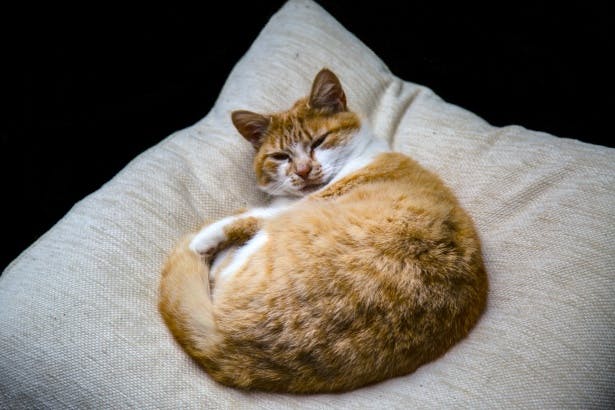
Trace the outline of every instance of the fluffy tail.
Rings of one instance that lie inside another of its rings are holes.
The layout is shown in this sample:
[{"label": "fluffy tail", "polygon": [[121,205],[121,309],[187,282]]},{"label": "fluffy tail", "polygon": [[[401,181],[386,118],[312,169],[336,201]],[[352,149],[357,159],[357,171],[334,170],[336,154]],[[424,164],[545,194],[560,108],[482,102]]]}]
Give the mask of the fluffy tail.
[{"label": "fluffy tail", "polygon": [[189,244],[194,235],[190,235],[183,238],[168,258],[163,268],[159,292],[159,310],[166,324],[175,338],[190,355],[207,367],[207,363],[212,356],[212,352],[222,339],[216,325],[210,291],[208,275],[209,267],[202,257],[191,250]]}]

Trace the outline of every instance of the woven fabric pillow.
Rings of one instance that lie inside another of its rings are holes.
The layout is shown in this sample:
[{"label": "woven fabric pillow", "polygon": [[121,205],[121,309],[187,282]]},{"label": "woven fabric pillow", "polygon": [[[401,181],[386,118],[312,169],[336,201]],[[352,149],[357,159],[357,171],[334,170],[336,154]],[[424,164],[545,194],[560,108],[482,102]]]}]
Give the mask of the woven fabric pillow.
[{"label": "woven fabric pillow", "polygon": [[[311,0],[291,0],[271,20],[232,72],[213,109],[201,122],[172,135],[137,158],[98,191],[80,202],[56,225],[9,266],[0,278],[0,407],[99,408],[301,408],[530,407],[603,407],[614,401],[615,349],[615,150],[557,138],[516,126],[495,128],[473,114],[441,100],[430,89],[395,78],[379,58]],[[314,74],[325,65],[336,72],[344,85],[351,108],[368,118],[377,134],[443,177],[475,220],[481,234],[491,287],[487,311],[470,335],[441,358],[408,375],[344,394],[305,396],[241,392],[214,383],[173,341],[156,311],[160,264],[181,234],[197,228],[204,219],[217,218],[237,208],[264,202],[254,185],[250,163],[251,147],[236,134],[228,117],[231,110],[243,108],[262,112],[283,109],[307,92]]]}]

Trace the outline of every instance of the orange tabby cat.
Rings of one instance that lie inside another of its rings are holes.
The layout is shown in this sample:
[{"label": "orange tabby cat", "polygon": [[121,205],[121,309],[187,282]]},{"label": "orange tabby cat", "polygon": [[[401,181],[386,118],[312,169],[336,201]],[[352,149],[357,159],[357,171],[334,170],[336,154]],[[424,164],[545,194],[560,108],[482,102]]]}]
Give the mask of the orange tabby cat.
[{"label": "orange tabby cat", "polygon": [[374,136],[346,106],[346,98],[338,78],[326,68],[316,76],[309,97],[300,100],[288,111],[265,116],[245,111],[235,111],[231,117],[238,131],[256,148],[254,166],[259,187],[275,197],[271,205],[219,220],[181,241],[164,266],[161,279],[159,308],[164,320],[179,343],[217,382],[242,388],[303,393],[342,391],[413,372],[420,365],[438,357],[470,331],[486,305],[487,281],[478,238],[472,222],[443,181],[403,154],[390,152],[386,143]]}]

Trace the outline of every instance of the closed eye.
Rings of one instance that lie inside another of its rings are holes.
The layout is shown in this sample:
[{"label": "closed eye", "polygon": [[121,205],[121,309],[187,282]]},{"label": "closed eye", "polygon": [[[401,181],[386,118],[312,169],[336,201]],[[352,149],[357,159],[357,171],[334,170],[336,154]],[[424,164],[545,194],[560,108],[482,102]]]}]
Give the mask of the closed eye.
[{"label": "closed eye", "polygon": [[314,141],[311,146],[312,150],[316,149],[319,146],[324,142],[326,138],[331,132],[330,130],[329,132],[327,132]]},{"label": "closed eye", "polygon": [[281,161],[285,161],[291,158],[290,157],[288,154],[281,152],[277,152],[279,153],[274,153],[269,155],[269,157],[275,160]]}]

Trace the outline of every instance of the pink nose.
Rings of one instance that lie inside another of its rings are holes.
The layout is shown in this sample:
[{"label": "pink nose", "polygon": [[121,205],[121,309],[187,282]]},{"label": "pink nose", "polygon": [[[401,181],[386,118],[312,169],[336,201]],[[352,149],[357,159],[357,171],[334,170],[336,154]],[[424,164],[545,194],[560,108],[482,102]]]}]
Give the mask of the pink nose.
[{"label": "pink nose", "polygon": [[310,163],[304,163],[306,164],[301,164],[297,165],[297,167],[295,171],[295,173],[303,179],[307,179],[308,176],[312,169],[312,167]]}]

